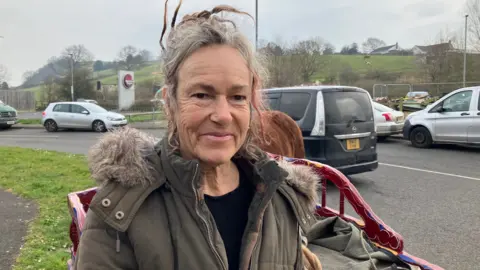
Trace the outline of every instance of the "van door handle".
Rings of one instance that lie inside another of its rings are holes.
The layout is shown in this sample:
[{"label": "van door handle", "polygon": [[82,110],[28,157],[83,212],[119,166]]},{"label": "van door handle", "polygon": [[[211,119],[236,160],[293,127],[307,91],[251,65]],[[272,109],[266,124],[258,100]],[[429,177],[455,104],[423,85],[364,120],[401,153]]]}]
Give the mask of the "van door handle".
[{"label": "van door handle", "polygon": [[476,114],[480,116],[480,112],[479,112]]},{"label": "van door handle", "polygon": [[461,116],[471,115],[469,113],[461,113]]}]

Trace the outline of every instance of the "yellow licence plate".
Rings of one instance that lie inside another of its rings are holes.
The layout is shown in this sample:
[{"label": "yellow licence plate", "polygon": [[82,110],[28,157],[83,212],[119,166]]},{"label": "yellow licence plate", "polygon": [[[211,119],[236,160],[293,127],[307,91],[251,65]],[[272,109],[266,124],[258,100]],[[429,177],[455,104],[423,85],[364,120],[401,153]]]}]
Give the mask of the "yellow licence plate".
[{"label": "yellow licence plate", "polygon": [[347,150],[355,150],[360,149],[360,140],[358,139],[348,139],[347,141],[346,139]]}]

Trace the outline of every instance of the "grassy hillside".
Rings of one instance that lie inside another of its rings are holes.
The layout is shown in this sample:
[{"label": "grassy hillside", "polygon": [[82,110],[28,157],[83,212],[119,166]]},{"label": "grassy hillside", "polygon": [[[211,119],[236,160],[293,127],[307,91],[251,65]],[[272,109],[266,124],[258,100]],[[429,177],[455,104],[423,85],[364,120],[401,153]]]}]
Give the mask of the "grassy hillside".
[{"label": "grassy hillside", "polygon": [[[337,64],[336,68],[340,70],[342,67],[342,65],[350,65],[355,72],[360,74],[364,74],[373,69],[382,70],[386,72],[410,72],[415,70],[415,56],[370,56],[370,58],[364,59],[364,56],[360,55],[335,55],[333,62]],[[367,64],[366,61],[370,63],[371,64]]]},{"label": "grassy hillside", "polygon": [[[387,73],[414,73],[416,69],[414,61],[416,57],[412,56],[372,56],[365,60],[371,63],[369,65],[365,62],[363,55],[332,55],[332,63],[324,70],[315,74],[312,79],[315,80],[320,80],[326,77],[330,74],[335,74],[341,72],[346,66],[350,66],[355,73],[364,74],[371,70],[381,70]],[[158,80],[162,77],[154,72],[160,72],[161,70],[158,64],[152,64],[135,71],[135,79],[136,83],[140,83],[148,81]],[[94,80],[100,80],[104,84],[117,84],[117,72],[113,69],[109,69],[98,72],[94,72]],[[40,86],[34,86],[25,90],[36,91],[42,88]]]}]

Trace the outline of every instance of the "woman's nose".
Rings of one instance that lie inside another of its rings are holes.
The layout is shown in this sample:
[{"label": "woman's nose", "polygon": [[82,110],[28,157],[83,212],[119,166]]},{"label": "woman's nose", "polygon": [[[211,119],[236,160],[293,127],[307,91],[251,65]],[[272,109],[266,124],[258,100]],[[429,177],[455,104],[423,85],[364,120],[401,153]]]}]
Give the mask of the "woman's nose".
[{"label": "woman's nose", "polygon": [[229,103],[226,97],[221,96],[217,98],[214,104],[213,112],[211,115],[211,119],[212,121],[217,123],[223,125],[230,123],[232,121],[231,108]]}]

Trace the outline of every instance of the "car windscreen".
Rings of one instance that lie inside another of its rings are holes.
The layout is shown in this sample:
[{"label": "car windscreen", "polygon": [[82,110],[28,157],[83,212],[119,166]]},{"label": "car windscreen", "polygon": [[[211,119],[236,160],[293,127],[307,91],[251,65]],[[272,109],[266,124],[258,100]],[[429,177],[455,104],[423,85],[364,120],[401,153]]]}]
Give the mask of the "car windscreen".
[{"label": "car windscreen", "polygon": [[373,121],[372,105],[368,94],[364,92],[352,90],[344,90],[342,91],[324,91],[323,93],[325,108],[326,124],[347,124]]}]

